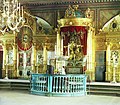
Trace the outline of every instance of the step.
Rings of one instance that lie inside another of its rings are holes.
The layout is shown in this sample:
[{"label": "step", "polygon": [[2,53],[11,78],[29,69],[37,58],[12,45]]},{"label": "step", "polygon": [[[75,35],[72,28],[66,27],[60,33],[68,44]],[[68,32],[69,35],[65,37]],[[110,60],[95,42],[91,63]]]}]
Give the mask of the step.
[{"label": "step", "polygon": [[96,87],[92,87],[88,88],[87,86],[87,90],[97,91],[96,90],[100,91],[98,90],[103,91],[112,91],[117,92],[115,91],[120,92],[120,88],[112,88],[114,87],[110,88],[106,88]]},{"label": "step", "polygon": [[90,92],[86,92],[90,95],[101,95],[114,96],[120,96],[120,92],[112,92],[100,91],[88,91]]}]

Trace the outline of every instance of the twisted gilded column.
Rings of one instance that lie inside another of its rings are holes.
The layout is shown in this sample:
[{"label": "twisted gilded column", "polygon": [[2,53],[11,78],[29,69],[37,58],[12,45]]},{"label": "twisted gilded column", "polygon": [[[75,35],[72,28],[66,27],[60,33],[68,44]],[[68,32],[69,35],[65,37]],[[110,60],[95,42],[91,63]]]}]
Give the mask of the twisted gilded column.
[{"label": "twisted gilded column", "polygon": [[110,42],[106,42],[107,47],[106,54],[106,81],[110,81],[111,77],[110,72],[111,72],[110,67],[111,56],[111,52],[110,49],[111,43]]},{"label": "twisted gilded column", "polygon": [[47,67],[47,48],[46,44],[44,44],[43,49],[43,73],[46,73]]},{"label": "twisted gilded column", "polygon": [[63,38],[62,36],[61,43],[61,51],[60,55],[64,56],[63,55]]},{"label": "twisted gilded column", "polygon": [[35,73],[35,66],[37,57],[36,44],[37,43],[33,43],[32,50],[32,72]]},{"label": "twisted gilded column", "polygon": [[7,54],[6,43],[4,41],[2,45],[3,49],[3,71],[5,72],[5,76],[9,77],[8,76],[8,74],[6,69],[7,65],[7,60],[6,62],[7,58]]},{"label": "twisted gilded column", "polygon": [[61,42],[60,33],[60,29],[57,29],[57,46],[56,55],[59,56],[60,56],[61,52]]},{"label": "twisted gilded column", "polygon": [[88,33],[87,46],[87,58],[88,56],[87,61],[87,70],[91,71],[92,69],[92,37],[91,30],[89,28]]},{"label": "twisted gilded column", "polygon": [[13,43],[12,47],[13,45],[13,76],[16,77],[17,77],[17,44],[15,43]]},{"label": "twisted gilded column", "polygon": [[95,63],[94,65],[95,59],[95,51],[94,46],[95,48],[94,44],[95,46],[94,41],[94,34],[95,36],[94,29],[91,27],[89,27],[87,39],[87,69],[86,74],[88,74],[89,78],[88,76],[89,80],[94,81],[95,79]]}]

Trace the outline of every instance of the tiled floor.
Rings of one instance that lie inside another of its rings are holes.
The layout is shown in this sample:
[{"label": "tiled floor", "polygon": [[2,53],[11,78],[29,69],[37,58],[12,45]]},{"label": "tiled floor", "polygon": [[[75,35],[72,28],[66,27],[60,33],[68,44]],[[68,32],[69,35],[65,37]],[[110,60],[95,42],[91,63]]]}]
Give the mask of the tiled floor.
[{"label": "tiled floor", "polygon": [[49,97],[43,96],[33,95],[29,93],[21,91],[10,91],[0,90],[0,105],[120,105],[120,97],[108,96],[91,95],[76,97]]}]

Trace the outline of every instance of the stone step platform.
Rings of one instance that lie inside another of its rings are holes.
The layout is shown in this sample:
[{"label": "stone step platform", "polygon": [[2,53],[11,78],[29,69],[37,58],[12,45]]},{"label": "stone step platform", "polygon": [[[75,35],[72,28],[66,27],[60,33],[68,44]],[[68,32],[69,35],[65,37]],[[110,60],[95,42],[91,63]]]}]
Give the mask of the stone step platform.
[{"label": "stone step platform", "polygon": [[[87,94],[90,95],[100,95],[115,96],[119,96],[120,98],[120,83],[116,83],[100,82],[88,82],[87,85]],[[0,79],[0,89],[4,89],[5,91],[5,89],[10,90],[17,90],[30,92],[30,80],[16,79]]]},{"label": "stone step platform", "polygon": [[115,96],[120,96],[120,83],[115,83],[101,82],[90,82],[92,83],[87,83],[87,93],[91,95],[102,95]]},{"label": "stone step platform", "polygon": [[6,89],[10,90],[8,89],[15,90],[24,90],[29,91],[30,89],[30,81],[29,80],[25,80],[11,79],[0,79],[0,89]]}]

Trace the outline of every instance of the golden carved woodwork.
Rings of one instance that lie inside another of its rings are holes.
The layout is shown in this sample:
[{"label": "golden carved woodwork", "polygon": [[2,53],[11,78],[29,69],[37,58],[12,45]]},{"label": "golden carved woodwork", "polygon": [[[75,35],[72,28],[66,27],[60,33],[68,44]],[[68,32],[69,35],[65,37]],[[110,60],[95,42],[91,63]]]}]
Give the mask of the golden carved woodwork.
[{"label": "golden carved woodwork", "polygon": [[92,21],[93,23],[92,19],[86,18],[66,18],[68,19],[64,18],[59,20],[58,19],[58,23],[60,27],[71,26],[92,26]]},{"label": "golden carved woodwork", "polygon": [[107,47],[106,47],[105,43],[99,43],[101,42],[97,43],[96,44],[96,50],[106,50]]},{"label": "golden carved woodwork", "polygon": [[120,47],[120,38],[118,32],[114,33],[111,32],[107,33],[102,33],[104,32],[101,33],[96,35],[95,41],[96,49],[97,50],[106,50],[107,46],[107,43],[110,43],[110,48],[111,50],[115,50],[120,49],[119,45]]},{"label": "golden carved woodwork", "polygon": [[35,29],[36,21],[36,17],[31,15],[28,11],[26,12],[24,12],[25,22],[26,23],[23,25],[27,25],[32,28],[33,31],[37,31]]},{"label": "golden carved woodwork", "polygon": [[59,27],[72,26],[93,26],[93,21],[91,17],[90,19],[91,15],[90,9],[87,10],[85,16],[86,14],[86,18],[85,19],[83,15],[82,17],[82,13],[81,11],[80,16],[77,16],[77,11],[79,15],[78,6],[79,5],[73,5],[73,7],[69,5],[69,6],[65,12],[65,18],[59,19],[58,21],[58,25]]},{"label": "golden carved woodwork", "polygon": [[111,50],[120,50],[120,44],[118,43],[113,43],[111,47]]},{"label": "golden carved woodwork", "polygon": [[92,13],[89,7],[85,12],[85,17],[90,18],[92,18]]},{"label": "golden carved woodwork", "polygon": [[53,43],[47,43],[47,45],[46,46],[48,51],[54,51],[55,47],[55,44]]},{"label": "golden carved woodwork", "polygon": [[44,43],[45,45],[47,42],[47,50],[50,51],[54,51],[54,46],[56,42],[56,36],[54,35],[44,35],[40,36],[36,35],[35,37],[34,35],[33,42],[36,43],[36,49],[39,50],[43,50]]},{"label": "golden carved woodwork", "polygon": [[81,45],[77,45],[76,42],[75,44],[73,40],[70,44],[70,50],[69,48],[70,52],[70,55],[68,59],[69,60],[78,60],[78,61],[82,59],[83,55],[81,51],[82,46]]},{"label": "golden carved woodwork", "polygon": [[[75,12],[74,7],[73,9],[71,5],[70,4],[65,12],[65,18],[71,17],[75,17]],[[77,8],[78,8],[78,7],[77,6]]]}]

